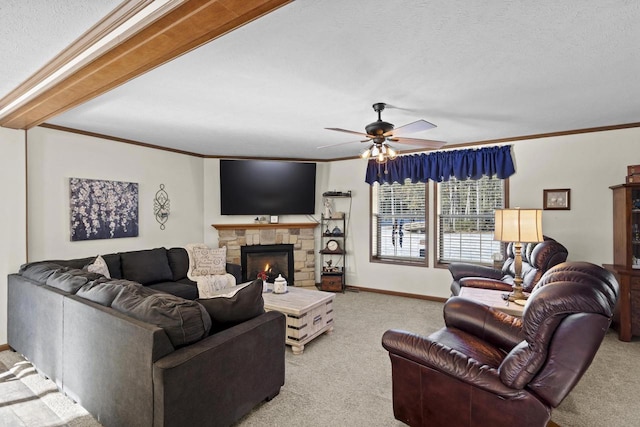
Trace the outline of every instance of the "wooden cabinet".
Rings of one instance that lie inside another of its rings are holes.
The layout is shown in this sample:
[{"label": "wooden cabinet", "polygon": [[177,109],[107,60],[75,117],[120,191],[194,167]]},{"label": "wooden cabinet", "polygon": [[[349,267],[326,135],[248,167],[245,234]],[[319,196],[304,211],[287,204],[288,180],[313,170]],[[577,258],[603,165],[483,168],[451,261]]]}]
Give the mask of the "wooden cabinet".
[{"label": "wooden cabinet", "polygon": [[344,283],[343,280],[343,273],[324,273],[323,271],[321,279],[321,290],[325,291],[336,292],[342,292]]},{"label": "wooden cabinet", "polygon": [[625,341],[630,341],[633,335],[640,335],[640,183],[629,183],[611,187],[613,194],[613,241],[614,263],[603,266],[614,273],[620,285],[620,295],[614,322],[617,326],[620,340]]},{"label": "wooden cabinet", "polygon": [[350,204],[345,204],[346,201],[350,202],[351,192],[333,192],[330,194],[326,193],[322,196],[325,207],[328,203],[331,207],[329,212],[325,211],[321,216],[321,237],[322,242],[320,252],[322,264],[320,289],[323,291],[338,292],[343,292],[346,286],[345,279],[346,251],[345,247],[346,239],[347,218],[349,213]]}]

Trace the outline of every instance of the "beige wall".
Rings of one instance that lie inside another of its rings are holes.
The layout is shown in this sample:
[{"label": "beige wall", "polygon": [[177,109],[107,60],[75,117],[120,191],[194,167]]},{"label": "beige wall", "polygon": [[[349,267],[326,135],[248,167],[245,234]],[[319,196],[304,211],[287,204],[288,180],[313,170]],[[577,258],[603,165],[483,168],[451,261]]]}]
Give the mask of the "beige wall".
[{"label": "beige wall", "polygon": [[[203,159],[196,157],[44,128],[37,127],[28,131],[29,241],[29,261],[46,259],[82,257],[100,254],[165,246],[170,247],[203,241]],[[139,184],[139,236],[134,238],[109,239],[74,242],[70,241],[69,206],[69,184],[67,180],[72,177],[134,182]],[[165,230],[161,231],[153,213],[153,201],[160,184],[164,184],[170,199],[171,211]]]},{"label": "beige wall", "polygon": [[0,189],[0,345],[7,342],[7,275],[18,271],[19,266],[26,261],[26,203],[25,176],[25,131],[14,130],[0,127]]}]

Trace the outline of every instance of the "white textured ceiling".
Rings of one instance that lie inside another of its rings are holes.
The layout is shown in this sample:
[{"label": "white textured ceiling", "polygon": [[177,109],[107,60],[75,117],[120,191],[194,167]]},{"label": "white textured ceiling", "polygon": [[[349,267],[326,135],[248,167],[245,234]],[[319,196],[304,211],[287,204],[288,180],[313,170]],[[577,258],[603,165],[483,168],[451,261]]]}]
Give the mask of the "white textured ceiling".
[{"label": "white textured ceiling", "polygon": [[37,71],[117,6],[122,0],[0,0],[0,98],[7,94]]},{"label": "white textured ceiling", "polygon": [[[461,143],[629,123],[640,122],[640,2],[633,0],[577,0],[503,1],[433,0],[411,1],[367,0],[298,0],[74,109],[47,121],[53,124],[209,155],[329,159],[356,156],[365,144],[355,143],[319,150],[317,146],[358,140],[357,136],[328,131],[324,127],[339,127],[364,132],[364,126],[377,118],[370,105],[383,101],[399,108],[384,110],[382,118],[398,126],[423,118],[439,127],[411,137],[445,140],[450,146]],[[74,35],[53,33],[51,44],[39,53],[43,62]],[[39,32],[34,23],[23,23],[25,30]],[[19,46],[24,35],[8,35]],[[48,12],[66,17],[67,8]],[[92,23],[87,22],[79,28],[76,36]],[[64,0],[55,4],[85,4]]]}]

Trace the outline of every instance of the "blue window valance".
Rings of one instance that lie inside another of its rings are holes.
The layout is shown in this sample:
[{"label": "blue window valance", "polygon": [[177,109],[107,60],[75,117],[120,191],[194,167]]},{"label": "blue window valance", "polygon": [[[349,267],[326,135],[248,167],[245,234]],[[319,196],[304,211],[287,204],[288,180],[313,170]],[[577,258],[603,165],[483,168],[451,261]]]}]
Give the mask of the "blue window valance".
[{"label": "blue window valance", "polygon": [[500,179],[507,178],[516,172],[511,154],[511,145],[486,147],[478,149],[454,150],[404,156],[400,156],[382,165],[377,163],[374,159],[369,160],[366,173],[365,181],[371,185],[375,182],[382,184],[395,182],[404,183],[406,178],[410,178],[413,183],[431,180],[438,182],[447,181],[452,177],[463,180],[470,179],[479,179],[483,176],[495,176]]}]

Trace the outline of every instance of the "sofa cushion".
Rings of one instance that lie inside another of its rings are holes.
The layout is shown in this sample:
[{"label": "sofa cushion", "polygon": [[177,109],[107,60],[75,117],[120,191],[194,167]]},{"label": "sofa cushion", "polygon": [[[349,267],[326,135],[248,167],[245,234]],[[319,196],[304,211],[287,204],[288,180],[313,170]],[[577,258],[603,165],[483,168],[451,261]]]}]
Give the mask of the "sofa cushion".
[{"label": "sofa cushion", "polygon": [[82,258],[66,260],[53,260],[49,261],[61,265],[59,266],[77,269],[81,269],[85,268],[90,264],[94,262],[96,257],[85,257],[87,258]]},{"label": "sofa cushion", "polygon": [[256,317],[264,312],[264,301],[262,295],[262,291],[263,287],[262,280],[258,279],[253,281],[244,283],[234,287],[220,290],[216,292],[216,296],[209,298],[196,300],[204,307],[211,317],[212,323],[212,332],[216,332],[250,319]]},{"label": "sofa cushion", "polygon": [[100,274],[107,278],[111,278],[107,263],[102,256],[98,255],[93,262],[86,267],[89,272],[96,273]]},{"label": "sofa cushion", "polygon": [[102,255],[102,257],[105,261],[107,265],[112,279],[123,279],[122,272],[120,254],[115,252],[114,254],[110,254]]},{"label": "sofa cushion", "polygon": [[179,347],[199,340],[207,336],[211,327],[211,320],[205,309],[195,301],[191,301],[172,295],[164,293],[136,284],[132,284],[123,288],[112,303],[112,308],[122,313],[142,321],[156,325],[164,329],[174,347]]},{"label": "sofa cushion", "polygon": [[193,263],[191,273],[192,276],[216,275],[226,274],[226,245],[221,248],[213,249],[199,245],[192,248]]},{"label": "sofa cushion", "polygon": [[120,253],[122,272],[123,278],[140,283],[144,285],[168,281],[172,281],[172,272],[168,261],[166,248],[157,248],[153,249]]},{"label": "sofa cushion", "polygon": [[102,277],[99,273],[94,273],[79,269],[72,269],[64,268],[54,272],[48,277],[46,283],[49,286],[74,294],[84,285],[90,281],[96,280]]},{"label": "sofa cushion", "polygon": [[190,300],[195,300],[198,296],[198,290],[197,286],[192,285],[178,282],[162,282],[147,286],[152,289],[170,294],[183,298]]},{"label": "sofa cushion", "polygon": [[167,250],[167,255],[170,267],[172,271],[173,279],[171,279],[175,282],[187,277],[187,273],[189,268],[189,261],[188,254],[184,248],[176,247],[178,248],[171,248]]},{"label": "sofa cushion", "polygon": [[63,269],[63,267],[56,263],[50,262],[36,262],[22,265],[19,272],[22,276],[39,283],[42,284],[46,283],[47,279],[51,275],[55,272]]},{"label": "sofa cushion", "polygon": [[180,283],[195,286],[197,287],[197,282],[193,281],[186,277],[185,278],[178,280],[175,282]]},{"label": "sofa cushion", "polygon": [[113,301],[125,286],[134,285],[139,286],[136,282],[125,280],[111,280],[103,277],[99,279],[88,283],[83,286],[76,292],[76,296],[96,303],[107,307],[111,306]]}]

